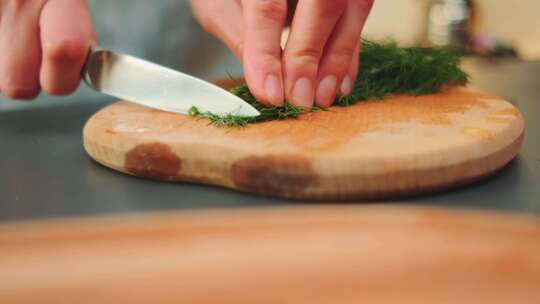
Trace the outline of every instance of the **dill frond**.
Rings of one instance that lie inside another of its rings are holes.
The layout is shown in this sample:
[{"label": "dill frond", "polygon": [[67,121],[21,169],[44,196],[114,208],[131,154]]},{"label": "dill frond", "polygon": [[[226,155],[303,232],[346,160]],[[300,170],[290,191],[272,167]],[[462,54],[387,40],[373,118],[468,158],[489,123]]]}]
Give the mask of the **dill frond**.
[{"label": "dill frond", "polygon": [[[469,81],[466,73],[460,69],[459,64],[463,55],[448,49],[438,48],[421,48],[413,47],[407,48],[399,47],[396,42],[379,43],[363,40],[360,56],[360,70],[350,95],[346,96],[338,96],[334,105],[349,106],[361,101],[372,99],[381,99],[395,94],[418,95],[433,94],[439,92],[446,86],[464,85]],[[210,113],[201,113],[195,108],[190,109],[189,116],[209,119],[212,124],[220,126],[239,127],[252,123],[281,119],[295,118],[307,111],[315,111],[319,108],[303,109],[286,103],[281,107],[265,107],[257,101],[251,93],[245,84],[231,89],[231,93],[235,94],[256,108],[262,114],[256,117],[246,117],[231,115],[220,116]]]}]

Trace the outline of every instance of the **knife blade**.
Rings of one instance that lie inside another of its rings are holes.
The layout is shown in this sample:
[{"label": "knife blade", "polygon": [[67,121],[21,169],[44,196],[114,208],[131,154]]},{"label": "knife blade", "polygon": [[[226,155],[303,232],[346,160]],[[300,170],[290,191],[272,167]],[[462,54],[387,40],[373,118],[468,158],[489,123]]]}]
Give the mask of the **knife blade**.
[{"label": "knife blade", "polygon": [[91,47],[82,75],[84,82],[93,89],[108,95],[130,101],[145,106],[171,112],[187,114],[190,107],[197,107],[200,112],[210,112],[217,115],[225,115],[230,114],[251,117],[261,115],[255,108],[243,100],[227,91],[215,85],[187,74],[182,73],[136,57],[96,47]]}]

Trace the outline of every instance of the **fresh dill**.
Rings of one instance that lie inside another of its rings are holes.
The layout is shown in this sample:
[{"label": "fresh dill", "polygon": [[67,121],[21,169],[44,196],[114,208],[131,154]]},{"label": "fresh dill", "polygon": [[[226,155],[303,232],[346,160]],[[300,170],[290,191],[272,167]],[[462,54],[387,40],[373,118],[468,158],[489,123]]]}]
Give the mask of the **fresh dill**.
[{"label": "fresh dill", "polygon": [[231,93],[241,98],[251,105],[260,112],[260,116],[251,117],[228,114],[224,115],[217,115],[210,112],[201,112],[195,107],[191,107],[188,112],[189,116],[208,119],[213,124],[219,126],[240,127],[252,123],[281,119],[292,118],[296,118],[301,114],[307,111],[315,111],[319,109],[316,107],[309,109],[305,109],[291,105],[287,103],[280,107],[266,107],[259,103],[251,93],[246,85],[242,85],[231,89]]},{"label": "fresh dill", "polygon": [[[465,85],[468,81],[468,76],[459,66],[462,55],[448,49],[438,48],[399,47],[395,42],[380,43],[363,40],[360,58],[360,71],[350,95],[337,97],[335,105],[346,106],[352,105],[358,102],[371,99],[382,99],[393,94],[420,95],[433,94],[439,92],[446,86]],[[281,107],[265,107],[257,101],[250,91],[246,84],[231,89],[232,93],[238,96],[256,108],[261,114],[256,117],[247,117],[228,114],[224,116],[217,115],[207,112],[201,113],[197,108],[192,107],[189,112],[190,116],[209,119],[212,124],[220,126],[238,127],[253,123],[279,119],[296,118],[307,110],[286,103]],[[314,106],[311,111],[318,110]]]},{"label": "fresh dill", "polygon": [[395,42],[383,43],[377,43],[369,41],[363,41],[360,59],[360,71],[350,96],[339,96],[335,103],[339,105],[351,105],[363,100],[376,99],[382,99],[393,94],[420,95],[433,94],[441,91],[444,86],[465,85],[468,80],[467,74],[459,68],[459,64],[462,57],[457,53],[449,49],[441,48],[420,48],[416,47],[406,48],[399,47]]}]

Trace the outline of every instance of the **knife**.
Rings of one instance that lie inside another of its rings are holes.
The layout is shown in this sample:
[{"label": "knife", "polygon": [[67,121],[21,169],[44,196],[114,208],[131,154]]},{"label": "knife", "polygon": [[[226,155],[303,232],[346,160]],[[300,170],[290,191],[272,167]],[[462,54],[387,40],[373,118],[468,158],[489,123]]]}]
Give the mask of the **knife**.
[{"label": "knife", "polygon": [[261,115],[255,108],[243,100],[218,86],[194,77],[156,64],[139,58],[92,46],[82,72],[82,78],[87,85],[98,91],[108,95],[133,102],[145,106],[171,112],[187,114],[190,107],[196,107],[201,112],[210,112],[217,115],[225,115],[230,114],[251,117]]}]

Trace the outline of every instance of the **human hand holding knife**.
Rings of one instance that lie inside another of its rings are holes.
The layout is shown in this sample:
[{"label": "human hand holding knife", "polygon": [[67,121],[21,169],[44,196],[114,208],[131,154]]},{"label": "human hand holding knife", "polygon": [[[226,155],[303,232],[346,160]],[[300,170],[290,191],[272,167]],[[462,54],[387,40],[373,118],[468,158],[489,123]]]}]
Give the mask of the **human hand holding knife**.
[{"label": "human hand holding knife", "polygon": [[[286,100],[295,106],[308,107],[314,104],[320,107],[329,107],[338,93],[347,95],[350,91],[358,69],[358,50],[360,33],[374,0],[300,0],[296,1],[278,0],[265,1],[251,0],[226,0],[220,1],[190,0],[193,9],[204,28],[226,44],[243,63],[247,82],[253,95],[265,106],[281,106]],[[32,99],[42,90],[52,95],[66,95],[72,93],[79,85],[81,72],[86,61],[88,50],[96,41],[86,0],[0,0],[0,92],[11,99]],[[280,47],[280,36],[288,18],[292,22],[291,34],[284,50]]]}]

